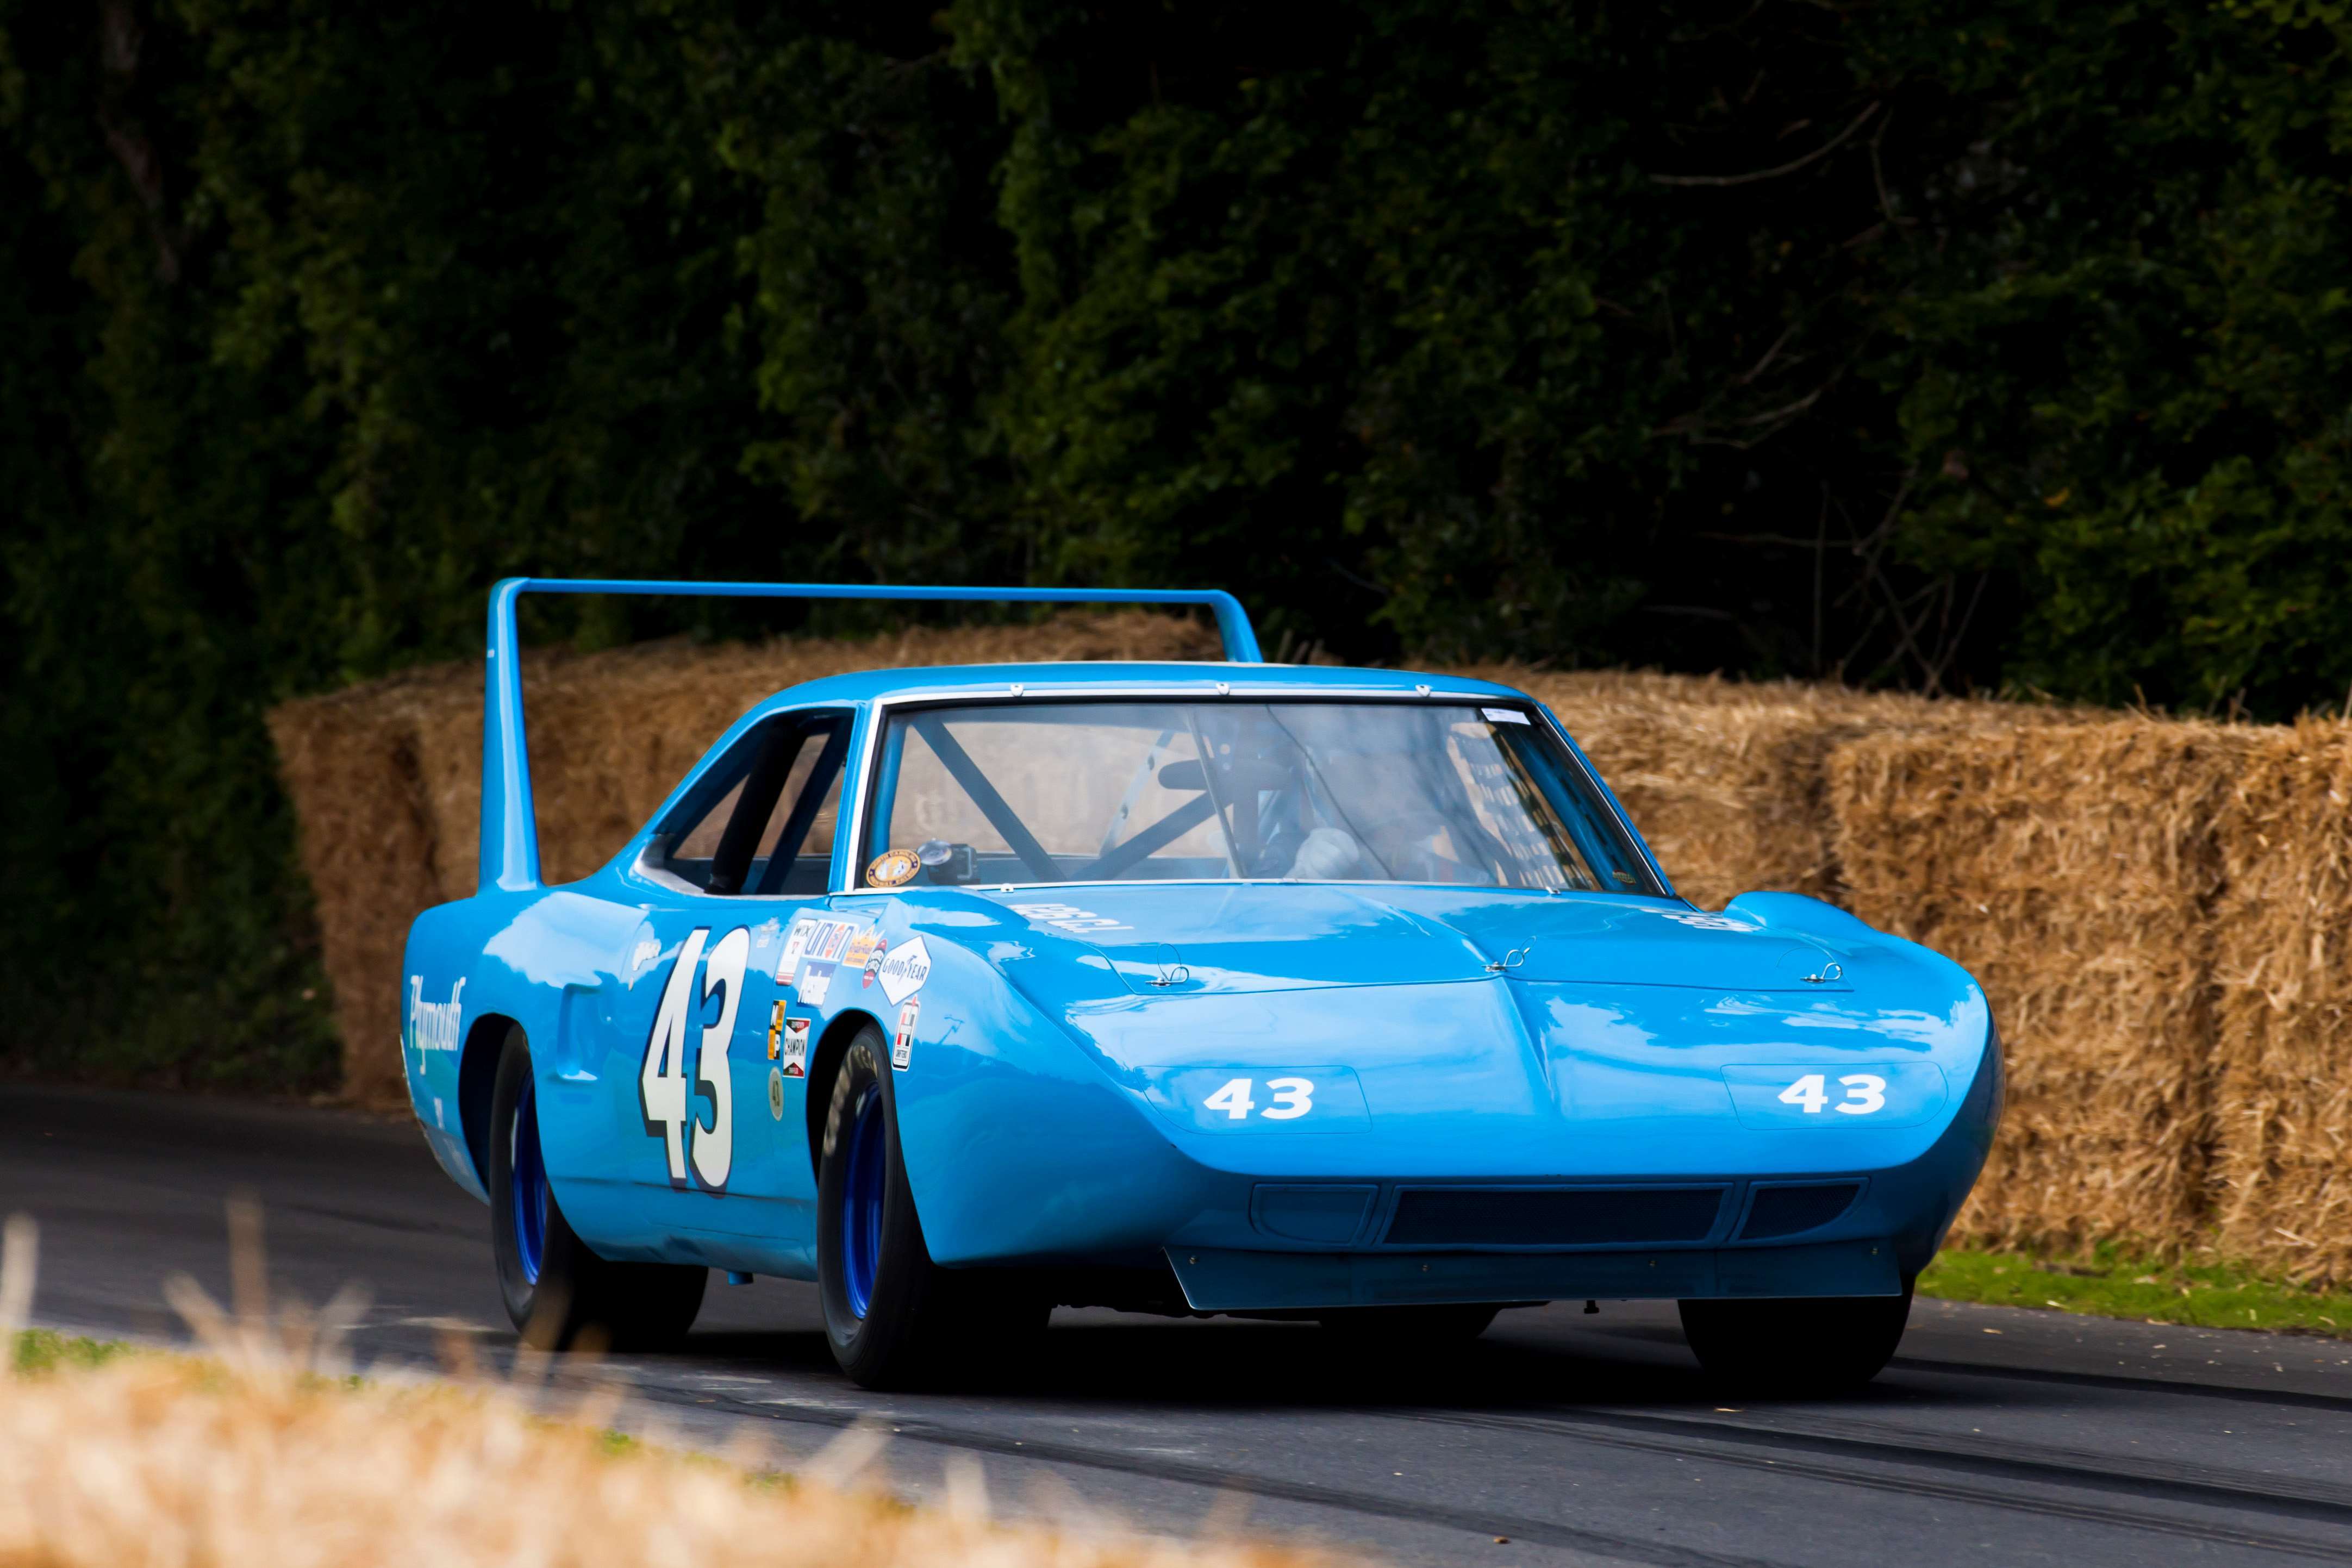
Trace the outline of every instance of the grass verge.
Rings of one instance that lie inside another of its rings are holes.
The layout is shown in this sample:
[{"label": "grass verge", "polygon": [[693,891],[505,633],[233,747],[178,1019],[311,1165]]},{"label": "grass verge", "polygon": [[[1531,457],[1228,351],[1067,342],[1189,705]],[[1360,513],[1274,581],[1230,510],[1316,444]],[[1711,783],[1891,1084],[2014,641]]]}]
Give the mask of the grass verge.
[{"label": "grass verge", "polygon": [[9,1363],[20,1373],[39,1373],[62,1368],[89,1368],[100,1366],[132,1350],[126,1343],[63,1334],[54,1330],[36,1329],[17,1332]]},{"label": "grass verge", "polygon": [[2060,1260],[2020,1252],[1946,1249],[1918,1279],[1918,1293],[1940,1298],[2201,1327],[2254,1329],[2352,1337],[2352,1292],[2312,1291],[2227,1264],[2211,1262],[2155,1263],[2102,1244],[2084,1258]]}]

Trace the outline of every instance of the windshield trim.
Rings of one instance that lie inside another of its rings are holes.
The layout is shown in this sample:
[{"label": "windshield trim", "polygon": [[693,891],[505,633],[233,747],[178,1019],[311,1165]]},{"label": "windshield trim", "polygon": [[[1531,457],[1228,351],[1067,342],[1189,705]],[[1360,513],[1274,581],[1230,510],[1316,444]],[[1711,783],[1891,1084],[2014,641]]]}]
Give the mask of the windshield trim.
[{"label": "windshield trim", "polygon": [[[1217,681],[1207,693],[1118,685],[1046,687],[1014,686],[1002,693],[970,691],[956,693],[928,692],[873,698],[858,758],[859,773],[845,841],[850,852],[842,865],[832,896],[904,894],[910,889],[859,886],[867,859],[867,831],[881,781],[879,763],[894,712],[928,707],[1016,707],[1074,701],[1201,703],[1388,704],[1408,706],[1434,703],[1519,706],[1532,713],[1563,750],[1642,861],[1655,884],[1653,890],[1597,889],[1599,895],[1656,898],[1685,904],[1619,801],[1546,705],[1526,694],[1509,690],[1505,695],[1421,686],[1409,693],[1391,688],[1256,686]],[[1310,885],[1281,878],[1154,879],[1152,885]],[[1131,882],[1067,881],[972,883],[973,891],[1140,884]],[[1384,879],[1374,881],[1317,881],[1312,885],[1454,886],[1445,883],[1407,883]],[[1509,890],[1541,897],[1535,890]]]}]

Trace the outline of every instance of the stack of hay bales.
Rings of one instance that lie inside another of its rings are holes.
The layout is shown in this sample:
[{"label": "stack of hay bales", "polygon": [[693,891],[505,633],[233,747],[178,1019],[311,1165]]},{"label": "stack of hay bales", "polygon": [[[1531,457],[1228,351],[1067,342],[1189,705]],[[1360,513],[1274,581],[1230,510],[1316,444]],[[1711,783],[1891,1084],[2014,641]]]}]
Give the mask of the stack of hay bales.
[{"label": "stack of hay bales", "polygon": [[[268,717],[300,823],[302,862],[314,889],[322,947],[343,1041],[344,1094],[357,1103],[393,1110],[405,1104],[398,1050],[402,959],[408,925],[424,907],[468,895],[478,882],[483,685],[481,665],[472,663],[422,669],[348,691],[282,705]],[[604,863],[635,831],[708,747],[753,703],[782,689],[829,674],[874,668],[1004,662],[1220,658],[1222,648],[1213,629],[1179,616],[1134,612],[1064,613],[1038,625],[912,630],[866,641],[797,640],[702,647],[676,640],[589,654],[534,650],[524,654],[525,706],[543,873],[551,883],[578,879]]]},{"label": "stack of hay bales", "polygon": [[[2207,1244],[2318,1282],[2352,1279],[2352,724],[2249,726],[1707,678],[1483,666],[1455,672],[1516,684],[1552,706],[1622,799],[1684,894],[1710,908],[1751,887],[1805,892],[1952,956],[1984,983],[2003,1034],[2011,1086],[2003,1133],[1957,1233],[1970,1240],[2065,1248],[2110,1239],[2168,1253]],[[399,963],[407,924],[423,906],[469,894],[476,880],[481,703],[479,665],[443,667],[279,708],[271,718],[298,811],[345,1042],[346,1093],[362,1103],[398,1103]],[[551,883],[584,875],[610,858],[727,725],[769,692],[840,670],[918,664],[1092,658],[1215,658],[1214,633],[1192,622],[1131,612],[1064,616],[1044,625],[719,648],[665,643],[597,654],[527,654],[526,695],[543,863]]]},{"label": "stack of hay bales", "polygon": [[1617,672],[1548,673],[1499,664],[1462,672],[1520,686],[1550,706],[1617,793],[1683,895],[1713,909],[1744,891],[1771,888],[1843,902],[1843,887],[1826,791],[1830,758],[1839,747],[1871,735],[1935,735],[1956,729],[2049,720],[2064,711],[1986,702],[1943,700],[1789,681],[1740,683],[1708,677]]},{"label": "stack of hay bales", "polygon": [[2217,1015],[2212,1062],[2217,1109],[2210,1195],[2220,1249],[2316,1284],[2352,1280],[2352,727],[2340,721],[2310,721],[2255,733],[2215,824],[2221,889],[2213,918],[2213,971]]},{"label": "stack of hay bales", "polygon": [[2214,816],[2252,743],[2252,729],[2135,717],[1869,737],[1841,747],[1831,764],[1831,807],[1848,906],[1862,918],[1953,956],[1985,986],[2007,1048],[2011,1091],[2002,1133],[1958,1229],[1970,1239],[2066,1248],[2109,1238],[2171,1250],[2201,1218],[2213,1128],[2211,911],[2222,882]]}]

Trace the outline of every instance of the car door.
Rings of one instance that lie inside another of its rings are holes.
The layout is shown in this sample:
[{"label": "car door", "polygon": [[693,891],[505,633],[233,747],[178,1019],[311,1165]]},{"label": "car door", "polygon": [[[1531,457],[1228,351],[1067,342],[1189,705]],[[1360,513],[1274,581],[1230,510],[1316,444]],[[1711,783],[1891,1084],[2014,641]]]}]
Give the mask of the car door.
[{"label": "car door", "polygon": [[651,904],[635,940],[609,1029],[614,1054],[635,1053],[606,1076],[623,1165],[657,1232],[672,1239],[679,1256],[742,1267],[746,1244],[715,1238],[753,1239],[757,1260],[780,1270],[813,1249],[814,1190],[805,1138],[807,1009],[795,1009],[775,975],[786,936],[800,911],[822,904],[833,885],[834,841],[856,716],[848,707],[820,707],[779,713],[751,729],[716,763],[649,840],[635,872],[667,895]]}]

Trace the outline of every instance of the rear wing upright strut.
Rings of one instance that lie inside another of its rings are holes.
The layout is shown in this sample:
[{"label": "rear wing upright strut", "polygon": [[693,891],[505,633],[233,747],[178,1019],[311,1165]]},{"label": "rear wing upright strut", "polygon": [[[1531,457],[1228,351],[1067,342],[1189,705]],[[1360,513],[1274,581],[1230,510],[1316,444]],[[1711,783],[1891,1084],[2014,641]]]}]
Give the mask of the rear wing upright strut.
[{"label": "rear wing upright strut", "polygon": [[525,734],[515,603],[523,593],[605,594],[728,598],[1178,605],[1206,605],[1215,616],[1228,661],[1262,664],[1264,660],[1247,614],[1234,595],[1219,590],[1122,590],[717,582],[679,580],[509,578],[496,583],[489,599],[480,829],[480,887],[526,891],[541,885],[535,810]]}]

